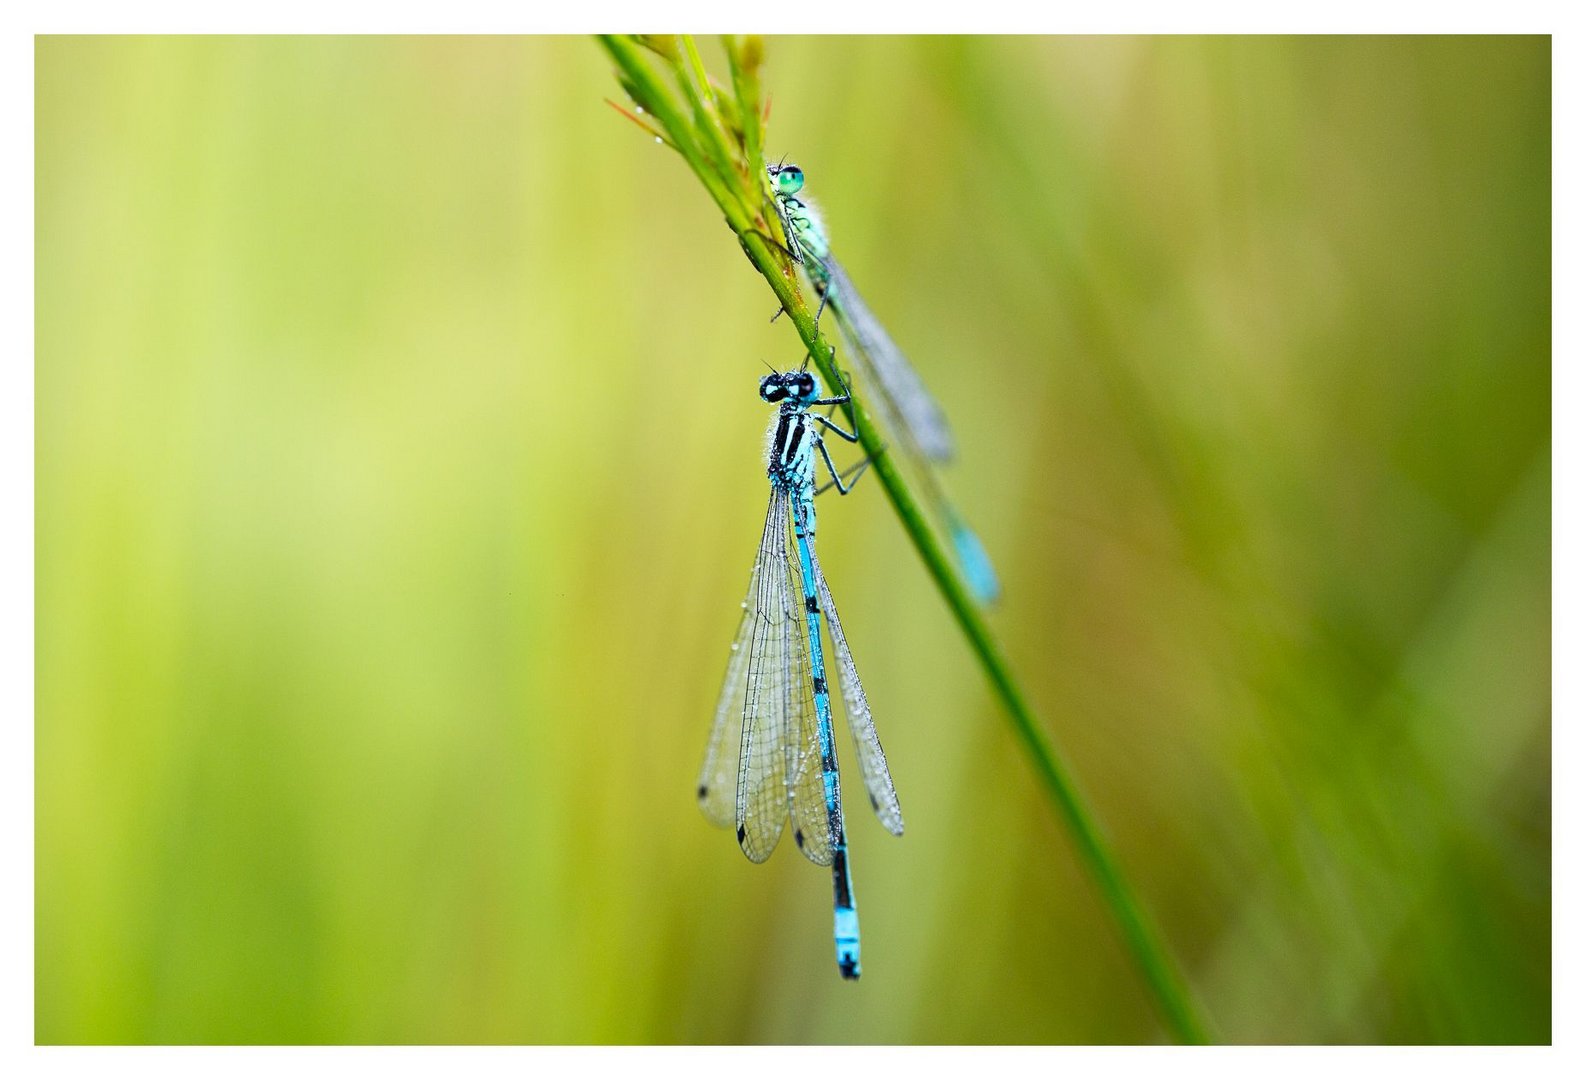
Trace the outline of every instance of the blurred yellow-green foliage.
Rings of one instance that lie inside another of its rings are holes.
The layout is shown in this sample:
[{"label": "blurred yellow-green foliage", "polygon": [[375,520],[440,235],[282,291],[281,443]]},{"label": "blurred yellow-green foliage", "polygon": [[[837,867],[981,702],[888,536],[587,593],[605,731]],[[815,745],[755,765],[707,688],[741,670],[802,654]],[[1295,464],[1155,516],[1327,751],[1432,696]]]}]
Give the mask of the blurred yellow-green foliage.
[{"label": "blurred yellow-green foliage", "polygon": [[[828,878],[788,850],[755,867],[694,808],[694,774],[764,510],[762,362],[795,363],[798,341],[683,162],[601,104],[619,93],[602,52],[580,39],[42,39],[37,44],[37,1036],[40,1041],[1019,1042],[1160,1040],[1160,1023],[954,628],[876,488],[823,511],[822,551],[898,780],[910,833],[895,841],[856,808],[851,826],[867,976],[843,985],[830,958]],[[1008,594],[995,622],[1223,1039],[1265,1041],[1544,1041],[1550,1039],[1550,43],[1545,39],[834,39],[768,40],[769,152],[801,163],[852,275],[954,414],[963,457],[948,479],[997,559]]]}]

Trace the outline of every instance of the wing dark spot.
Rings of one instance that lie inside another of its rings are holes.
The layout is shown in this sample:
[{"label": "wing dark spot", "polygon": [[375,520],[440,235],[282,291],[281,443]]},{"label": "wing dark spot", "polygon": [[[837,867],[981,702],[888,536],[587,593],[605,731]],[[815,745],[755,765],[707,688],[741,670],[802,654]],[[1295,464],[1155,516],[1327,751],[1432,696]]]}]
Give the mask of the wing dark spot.
[{"label": "wing dark spot", "polygon": [[697,798],[702,800],[708,795],[708,787],[702,783],[697,789]]},{"label": "wing dark spot", "polygon": [[[874,795],[870,795],[870,800],[873,810],[879,811],[879,805]],[[703,787],[701,790],[701,794],[703,797]]]},{"label": "wing dark spot", "polygon": [[801,829],[796,829],[794,834],[795,844],[802,850],[804,847],[804,835]]},{"label": "wing dark spot", "polygon": [[739,825],[737,829],[737,838],[740,844],[742,844],[746,836],[746,830],[743,825]]}]

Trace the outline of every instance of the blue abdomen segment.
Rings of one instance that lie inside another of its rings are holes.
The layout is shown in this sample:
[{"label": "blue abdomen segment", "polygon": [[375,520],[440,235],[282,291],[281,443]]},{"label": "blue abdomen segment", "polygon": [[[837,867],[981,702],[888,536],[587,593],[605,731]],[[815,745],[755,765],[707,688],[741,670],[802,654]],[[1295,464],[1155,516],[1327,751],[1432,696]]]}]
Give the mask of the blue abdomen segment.
[{"label": "blue abdomen segment", "polygon": [[834,941],[840,974],[847,979],[859,979],[859,923],[849,867],[829,695],[826,679],[820,629],[820,608],[811,546],[815,527],[813,496],[806,488],[795,497],[793,514],[801,578],[805,599],[806,622],[822,769],[828,831],[832,841],[832,873],[834,900]]},{"label": "blue abdomen segment", "polygon": [[[858,979],[861,975],[859,928],[856,908],[839,906],[834,909],[834,936],[837,962],[842,976],[848,979]],[[842,860],[846,864],[846,851]]]},{"label": "blue abdomen segment", "polygon": [[984,605],[995,604],[1000,597],[1000,583],[989,557],[976,533],[955,516],[952,526],[952,539],[960,567],[978,602]]}]

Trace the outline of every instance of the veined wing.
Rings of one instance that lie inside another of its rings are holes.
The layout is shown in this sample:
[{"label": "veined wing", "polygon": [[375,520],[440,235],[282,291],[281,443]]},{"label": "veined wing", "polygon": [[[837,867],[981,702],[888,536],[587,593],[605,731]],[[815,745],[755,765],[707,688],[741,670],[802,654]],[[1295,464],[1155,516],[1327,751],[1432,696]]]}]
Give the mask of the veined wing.
[{"label": "veined wing", "polygon": [[808,665],[796,648],[802,632],[802,602],[796,602],[786,571],[789,497],[785,490],[773,487],[759,553],[756,588],[751,605],[749,656],[746,670],[735,813],[739,845],[751,861],[762,862],[773,852],[788,818],[787,788],[794,718],[789,711],[797,685],[809,681]]},{"label": "veined wing", "polygon": [[944,413],[908,360],[866,305],[835,258],[826,257],[824,265],[828,278],[828,302],[833,308],[853,354],[869,367],[875,385],[923,455],[932,461],[942,463],[952,460],[955,452],[954,441]]},{"label": "veined wing", "polygon": [[766,524],[707,745],[697,792],[702,810],[711,822],[722,827],[742,826],[739,842],[750,859],[763,862],[778,844],[784,820],[791,818],[800,852],[818,865],[830,865],[832,846],[823,785],[818,721],[814,707],[799,564],[788,531],[791,527],[787,494],[774,492]]},{"label": "veined wing", "polygon": [[711,823],[721,828],[732,828],[737,822],[736,798],[737,766],[736,756],[741,744],[751,639],[755,624],[755,601],[760,591],[764,567],[763,558],[757,553],[739,625],[734,635],[722,690],[716,707],[697,786],[697,797],[703,812]]},{"label": "veined wing", "polygon": [[[807,624],[801,627],[796,647],[799,660],[793,667],[805,673],[795,686],[790,686],[790,726],[788,786],[789,813],[794,826],[794,839],[801,852],[816,865],[827,866],[833,861],[833,840],[825,798],[819,722],[815,707],[811,677],[814,673],[808,658]],[[795,539],[790,539],[786,565],[791,594],[800,598],[802,610],[803,582]]]},{"label": "veined wing", "polygon": [[904,823],[897,795],[861,682],[842,629],[839,617],[823,572],[812,548],[811,553],[821,606],[828,619],[843,700],[858,763],[872,807],[884,827],[894,835],[903,835]]}]

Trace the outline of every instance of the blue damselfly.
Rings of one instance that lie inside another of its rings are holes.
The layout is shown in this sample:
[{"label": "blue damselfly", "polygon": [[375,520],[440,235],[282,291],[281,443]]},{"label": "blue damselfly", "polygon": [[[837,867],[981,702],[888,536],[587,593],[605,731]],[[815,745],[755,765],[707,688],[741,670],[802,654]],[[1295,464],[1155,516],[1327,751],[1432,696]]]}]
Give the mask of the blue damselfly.
[{"label": "blue damselfly", "polygon": [[901,836],[904,820],[864,693],[816,551],[816,459],[819,455],[839,493],[846,494],[866,463],[850,474],[838,473],[821,435],[828,430],[851,442],[858,438],[811,408],[848,402],[846,394],[822,399],[815,374],[802,370],[766,375],[759,385],[763,401],[781,404],[768,433],[768,466],[771,491],[766,519],[696,791],[704,813],[716,825],[735,829],[743,853],[754,862],[767,860],[790,820],[796,845],[810,861],[832,869],[836,955],[841,975],[854,980],[860,976],[858,915],[850,870],[821,626],[825,614],[856,758],[873,808],[888,831]]}]

